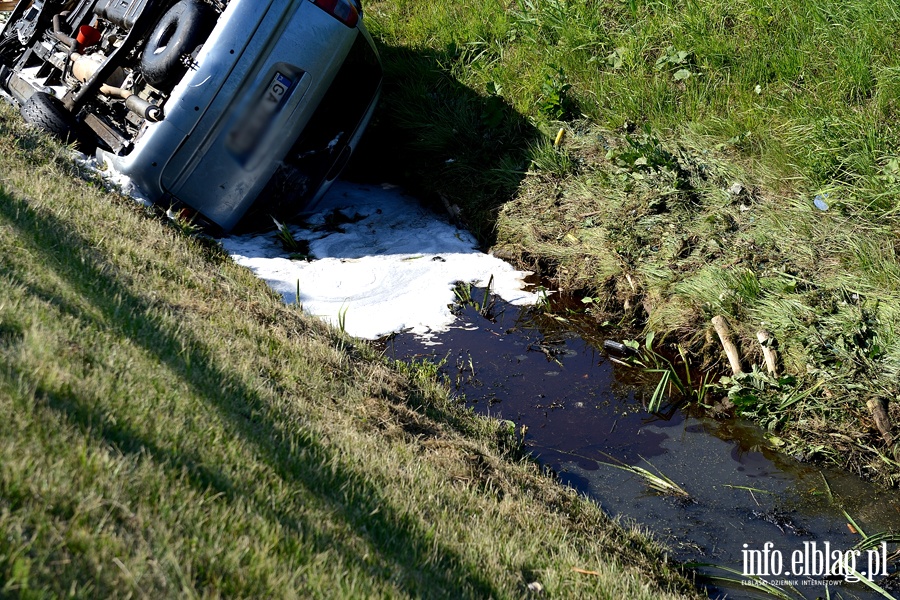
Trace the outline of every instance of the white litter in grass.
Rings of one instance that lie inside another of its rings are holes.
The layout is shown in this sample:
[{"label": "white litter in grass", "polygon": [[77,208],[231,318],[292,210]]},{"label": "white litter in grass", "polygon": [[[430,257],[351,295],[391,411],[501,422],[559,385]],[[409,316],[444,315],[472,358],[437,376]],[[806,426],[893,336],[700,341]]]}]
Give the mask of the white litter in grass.
[{"label": "white litter in grass", "polygon": [[87,156],[79,152],[75,152],[75,161],[80,165],[94,171],[99,174],[104,181],[110,188],[115,190],[124,195],[128,195],[143,205],[148,207],[154,204],[134,183],[130,178],[111,168],[105,160]]},{"label": "white litter in grass", "polygon": [[[71,158],[80,166],[98,173],[109,188],[131,197],[146,207],[152,206],[153,202],[138,188],[130,178],[111,168],[105,160],[92,156],[88,156],[78,150],[72,150]],[[18,106],[17,102],[9,95],[0,89],[0,98],[14,106]]]},{"label": "white litter in grass", "polygon": [[475,240],[469,233],[443,221],[392,186],[365,186],[337,182],[317,207],[317,212],[307,216],[305,226],[290,226],[294,240],[309,240],[313,260],[291,260],[274,233],[229,237],[221,240],[223,247],[238,264],[248,267],[291,304],[299,301],[305,311],[338,325],[343,321],[346,331],[354,336],[373,339],[395,332],[407,330],[426,338],[449,328],[456,319],[449,307],[454,300],[453,284],[462,281],[485,287],[493,276],[493,292],[512,304],[523,305],[536,303],[538,295],[524,291],[526,273],[518,271],[503,261],[479,251]]}]

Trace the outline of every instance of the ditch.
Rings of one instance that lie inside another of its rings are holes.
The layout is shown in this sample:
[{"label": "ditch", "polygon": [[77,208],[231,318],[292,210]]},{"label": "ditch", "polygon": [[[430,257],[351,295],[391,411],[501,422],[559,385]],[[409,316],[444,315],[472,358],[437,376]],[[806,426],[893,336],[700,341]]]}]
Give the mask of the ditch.
[{"label": "ditch", "polygon": [[[670,401],[651,414],[647,409],[659,376],[615,362],[602,348],[602,341],[578,334],[577,322],[565,316],[565,311],[515,307],[474,288],[466,293],[457,325],[425,343],[407,332],[381,340],[387,357],[409,361],[433,360],[462,402],[478,412],[511,422],[528,453],[566,484],[597,501],[610,515],[646,528],[671,549],[673,559],[693,566],[699,584],[712,598],[876,598],[900,596],[896,536],[875,537],[884,532],[900,532],[900,499],[893,493],[846,472],[821,467],[778,452],[763,430],[750,422],[733,417],[711,418],[705,412]],[[877,572],[872,578],[880,591],[867,586],[846,569],[847,578],[820,568],[818,558],[837,552],[853,551],[868,539],[875,550],[860,549],[855,570],[859,573]],[[779,581],[797,581],[795,586],[766,587]],[[887,556],[887,566],[876,563]],[[744,575],[753,570],[760,578]]]}]

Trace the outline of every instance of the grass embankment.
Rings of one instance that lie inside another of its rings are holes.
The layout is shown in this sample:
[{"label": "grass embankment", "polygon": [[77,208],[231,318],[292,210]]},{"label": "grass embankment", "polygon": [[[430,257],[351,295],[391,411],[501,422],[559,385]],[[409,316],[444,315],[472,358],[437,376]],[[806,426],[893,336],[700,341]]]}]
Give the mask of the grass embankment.
[{"label": "grass embankment", "polygon": [[[900,446],[895,432],[879,433],[867,403],[884,406],[895,424],[900,416],[900,264],[897,260],[900,186],[900,59],[896,53],[900,13],[892,0],[650,1],[521,0],[502,2],[397,0],[369,3],[368,23],[382,42],[390,76],[378,130],[406,132],[397,136],[399,163],[418,166],[409,179],[459,205],[488,245],[594,299],[589,311],[598,321],[645,329],[685,346],[695,367],[729,372],[710,318],[724,315],[736,333],[746,370],[763,363],[757,331],[771,331],[780,349],[780,380],[755,372],[726,387],[737,410],[767,426],[782,449],[809,459],[823,459],[893,484],[900,480]],[[554,146],[560,127],[566,136]]]},{"label": "grass embankment", "polygon": [[13,110],[3,104],[0,115],[0,415],[0,598],[206,597],[301,598],[424,597],[519,598],[537,581],[554,597],[643,598],[691,596],[694,592],[642,535],[613,525],[597,507],[554,483],[529,462],[518,460],[515,433],[458,409],[426,369],[389,365],[372,351],[285,304],[262,283],[212,245],[187,236],[126,198],[104,191],[94,175],[79,172],[66,152],[24,127]]}]

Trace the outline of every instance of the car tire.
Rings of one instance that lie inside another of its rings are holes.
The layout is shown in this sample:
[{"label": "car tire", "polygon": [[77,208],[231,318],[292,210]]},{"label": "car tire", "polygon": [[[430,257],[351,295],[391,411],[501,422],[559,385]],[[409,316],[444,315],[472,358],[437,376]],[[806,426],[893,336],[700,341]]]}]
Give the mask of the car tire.
[{"label": "car tire", "polygon": [[25,121],[51,134],[66,143],[76,140],[76,124],[74,116],[65,107],[59,99],[44,92],[36,92],[20,107],[20,113]]},{"label": "car tire", "polygon": [[186,72],[187,68],[182,59],[183,55],[190,54],[203,43],[205,37],[211,30],[210,24],[215,21],[211,18],[210,6],[199,0],[182,0],[169,9],[157,24],[144,48],[141,60],[141,70],[147,83],[158,88],[164,88],[174,83]]}]

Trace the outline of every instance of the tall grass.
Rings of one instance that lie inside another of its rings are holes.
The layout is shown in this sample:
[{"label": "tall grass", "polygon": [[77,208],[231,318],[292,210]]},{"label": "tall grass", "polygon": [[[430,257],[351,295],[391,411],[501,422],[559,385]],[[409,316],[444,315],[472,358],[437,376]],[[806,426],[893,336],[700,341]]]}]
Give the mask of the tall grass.
[{"label": "tall grass", "polygon": [[[900,418],[897,336],[900,326],[900,270],[896,240],[900,225],[900,60],[895,47],[900,28],[900,9],[890,0],[701,0],[629,1],[519,0],[500,2],[394,0],[370,3],[369,23],[382,45],[391,83],[386,90],[383,123],[411,140],[416,166],[430,181],[408,175],[428,189],[457,199],[482,239],[530,267],[556,277],[559,284],[601,299],[610,319],[670,336],[706,359],[705,366],[722,370],[723,359],[708,320],[719,313],[731,317],[747,367],[762,360],[755,332],[767,328],[779,342],[784,372],[795,376],[794,390],[777,389],[770,406],[789,404],[789,411],[767,425],[782,429],[790,451],[813,458],[828,432],[848,432],[869,443],[832,448],[831,457],[848,456],[856,471],[900,482],[900,473],[881,457],[900,457],[900,447],[882,448],[866,412],[864,394],[887,397],[895,419]],[[457,160],[461,142],[470,147],[465,160]],[[745,413],[763,419],[762,405]],[[560,127],[566,131],[563,143],[554,143]]]},{"label": "tall grass", "polygon": [[896,6],[887,0],[736,2],[717,0],[660,2],[588,3],[566,0],[518,0],[512,3],[434,2],[419,6],[411,2],[373,2],[368,10],[370,26],[386,45],[452,51],[442,65],[459,81],[477,92],[496,91],[521,113],[537,119],[561,116],[540,112],[563,87],[572,104],[597,123],[614,129],[626,122],[647,122],[660,131],[688,129],[724,141],[749,132],[754,141],[744,148],[747,153],[766,162],[780,174],[800,173],[814,184],[852,183],[880,172],[883,158],[896,148],[895,114],[898,66],[894,44],[898,31]]}]

